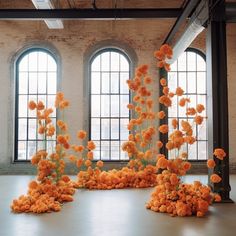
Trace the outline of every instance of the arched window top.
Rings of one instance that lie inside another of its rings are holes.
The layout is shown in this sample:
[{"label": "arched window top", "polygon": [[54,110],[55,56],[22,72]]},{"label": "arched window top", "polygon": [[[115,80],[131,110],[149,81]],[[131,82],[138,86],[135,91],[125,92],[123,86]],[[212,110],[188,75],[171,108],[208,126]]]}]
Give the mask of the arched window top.
[{"label": "arched window top", "polygon": [[[45,140],[42,136],[37,133],[38,128],[37,125],[36,112],[28,110],[28,101],[33,100],[36,102],[41,101],[48,107],[53,107],[57,88],[58,81],[57,79],[58,75],[57,71],[58,71],[57,61],[55,55],[49,50],[45,48],[36,47],[32,48],[28,48],[20,53],[16,60],[15,69],[15,111],[16,116],[15,121],[15,161],[28,161],[36,151],[46,148],[50,153],[52,145],[56,142],[55,134],[52,138]],[[51,118],[54,125],[56,125],[56,111],[54,111]]]}]

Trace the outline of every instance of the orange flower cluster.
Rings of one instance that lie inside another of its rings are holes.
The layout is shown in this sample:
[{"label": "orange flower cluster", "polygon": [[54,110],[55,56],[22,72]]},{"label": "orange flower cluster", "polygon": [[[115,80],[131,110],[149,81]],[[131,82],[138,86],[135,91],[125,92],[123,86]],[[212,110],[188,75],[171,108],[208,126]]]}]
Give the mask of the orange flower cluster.
[{"label": "orange flower cluster", "polygon": [[164,170],[162,173],[157,176],[157,186],[151,196],[150,201],[146,204],[146,208],[156,212],[168,213],[172,216],[188,216],[195,215],[198,217],[203,217],[208,211],[209,206],[212,202],[214,200],[214,196],[211,191],[210,187],[202,185],[199,181],[195,181],[194,184],[184,184],[180,182],[178,175],[168,170]]},{"label": "orange flower cluster", "polygon": [[164,60],[169,59],[171,59],[173,55],[173,51],[171,47],[167,44],[163,44],[165,45],[162,45],[160,49],[154,52],[154,56],[158,59],[159,63],[158,61],[157,66],[160,68],[165,68],[166,71],[170,71],[170,65]]},{"label": "orange flower cluster", "polygon": [[12,211],[16,213],[29,212],[37,213],[56,212],[61,210],[61,203],[73,201],[73,197],[72,196],[75,192],[75,187],[74,189],[73,184],[68,176],[62,176],[60,180],[57,184],[54,183],[49,179],[43,182],[32,181],[29,183],[29,187],[28,194],[20,196],[18,199],[13,200],[11,207]]},{"label": "orange flower cluster", "polygon": [[115,169],[108,171],[102,171],[98,168],[93,169],[90,167],[85,171],[80,171],[78,174],[78,178],[77,187],[81,188],[96,189],[110,190],[110,189],[133,188],[142,188],[151,187],[156,185],[156,168],[151,165],[147,165],[143,170],[137,171],[133,168],[125,167],[120,170],[115,170]]}]

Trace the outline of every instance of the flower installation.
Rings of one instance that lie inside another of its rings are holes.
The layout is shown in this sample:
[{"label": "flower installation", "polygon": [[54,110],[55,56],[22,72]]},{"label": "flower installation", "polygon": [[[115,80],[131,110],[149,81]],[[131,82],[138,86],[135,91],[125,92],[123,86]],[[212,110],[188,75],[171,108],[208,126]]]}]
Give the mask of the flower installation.
[{"label": "flower installation", "polygon": [[[87,133],[81,129],[77,134],[78,144],[70,144],[70,138],[67,125],[63,120],[57,120],[57,133],[50,116],[54,110],[46,107],[41,101],[37,103],[29,101],[29,109],[36,111],[38,124],[38,132],[45,141],[45,150],[40,150],[32,157],[31,162],[38,169],[37,180],[30,181],[27,195],[23,195],[13,201],[11,207],[12,211],[17,213],[24,212],[42,213],[56,211],[60,211],[62,203],[74,200],[72,196],[75,192],[75,188],[100,189],[107,190],[111,189],[156,187],[145,207],[156,212],[168,213],[172,216],[187,216],[194,215],[201,217],[207,213],[210,204],[214,201],[218,202],[222,200],[219,194],[211,192],[211,188],[196,181],[192,184],[183,183],[181,179],[191,167],[187,153],[180,150],[184,144],[192,145],[196,140],[193,134],[193,124],[201,125],[205,118],[201,114],[205,109],[203,105],[198,103],[196,107],[187,107],[191,99],[183,97],[185,91],[178,86],[174,91],[169,91],[166,78],[160,78],[163,94],[158,98],[154,98],[153,87],[154,80],[148,75],[148,65],[142,65],[137,68],[134,79],[126,81],[133,96],[133,101],[126,107],[132,111],[133,116],[127,127],[130,133],[128,139],[122,146],[122,150],[128,154],[129,160],[127,166],[119,170],[115,169],[107,171],[102,170],[104,164],[101,160],[95,161],[93,152],[96,147],[93,141],[87,141]],[[186,108],[186,115],[194,118],[192,125],[188,120],[183,120],[179,123],[177,119],[173,119],[171,124],[173,130],[170,134],[168,124],[157,125],[158,121],[165,118],[167,114],[163,111],[155,112],[155,106],[159,103],[171,108],[173,96],[179,96],[179,106]],[[171,69],[166,59],[172,59],[173,51],[169,45],[165,44],[154,54],[158,61],[157,66],[167,71]],[[78,167],[77,181],[73,181],[63,173],[68,160]],[[64,99],[64,94],[60,92],[56,94],[55,108],[62,112],[69,106],[69,101]],[[211,183],[217,183],[221,181],[220,172],[216,167],[215,159],[207,161],[207,166],[216,172],[210,176]],[[46,152],[46,138],[56,136],[56,145],[50,154]],[[227,156],[222,148],[218,148],[214,150],[214,157],[221,161]],[[169,156],[169,159],[159,151],[164,148],[169,151],[178,149],[178,157]],[[168,135],[168,142],[164,144],[157,138],[158,132]]]}]

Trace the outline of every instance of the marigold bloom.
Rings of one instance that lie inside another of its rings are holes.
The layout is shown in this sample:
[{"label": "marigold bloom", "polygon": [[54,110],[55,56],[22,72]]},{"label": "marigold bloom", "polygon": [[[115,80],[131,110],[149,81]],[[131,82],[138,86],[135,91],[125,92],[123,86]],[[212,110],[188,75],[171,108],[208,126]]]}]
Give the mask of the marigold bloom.
[{"label": "marigold bloom", "polygon": [[219,194],[215,194],[214,197],[214,201],[217,202],[221,202],[222,199],[220,195]]},{"label": "marigold bloom", "polygon": [[179,106],[184,107],[186,103],[186,98],[181,98],[179,101]]},{"label": "marigold bloom", "polygon": [[166,63],[164,63],[164,67],[167,72],[169,72],[171,69],[170,64]]},{"label": "marigold bloom", "polygon": [[39,134],[44,134],[45,130],[45,127],[43,126],[39,126],[38,131]]},{"label": "marigold bloom", "polygon": [[168,160],[166,158],[162,157],[158,159],[157,163],[157,167],[162,169],[166,169],[168,165]]},{"label": "marigold bloom", "polygon": [[194,119],[194,120],[197,125],[201,125],[203,121],[203,117],[199,115],[197,115]]},{"label": "marigold bloom", "polygon": [[197,104],[196,109],[198,113],[200,113],[205,110],[205,109],[204,105],[200,104]]},{"label": "marigold bloom", "polygon": [[186,115],[191,115],[191,116],[196,114],[196,112],[195,108],[187,108]]},{"label": "marigold bloom", "polygon": [[217,183],[221,182],[222,178],[218,175],[216,174],[212,174],[210,177],[210,181],[213,183]]},{"label": "marigold bloom", "polygon": [[164,133],[162,134],[168,133],[168,125],[164,124],[160,126],[158,130],[162,133]]},{"label": "marigold bloom", "polygon": [[67,142],[66,139],[63,135],[58,135],[57,138],[57,142],[61,144],[65,144]]},{"label": "marigold bloom", "polygon": [[176,129],[178,125],[178,121],[175,117],[174,119],[172,119],[171,123],[173,128]]},{"label": "marigold bloom", "polygon": [[158,111],[158,118],[161,119],[162,119],[166,116],[164,111],[160,111],[159,113]]},{"label": "marigold bloom", "polygon": [[134,105],[132,104],[128,104],[127,107],[129,110],[133,110],[134,109]]},{"label": "marigold bloom", "polygon": [[86,167],[88,167],[92,165],[92,163],[88,158],[84,163]]},{"label": "marigold bloom", "polygon": [[214,160],[213,159],[209,159],[207,162],[207,167],[210,168],[214,168],[216,164]]},{"label": "marigold bloom", "polygon": [[100,160],[98,161],[97,161],[96,165],[100,168],[102,168],[104,163],[102,163],[104,162]]},{"label": "marigold bloom", "polygon": [[88,149],[90,150],[94,150],[96,147],[95,143],[92,141],[88,141],[87,146]]},{"label": "marigold bloom", "polygon": [[39,101],[37,105],[37,110],[43,110],[45,107],[42,101]]},{"label": "marigold bloom", "polygon": [[162,92],[164,93],[162,94],[168,95],[169,93],[169,88],[166,86],[164,86]]},{"label": "marigold bloom", "polygon": [[152,81],[151,77],[147,76],[144,78],[144,83],[147,84],[151,84],[152,82]]},{"label": "marigold bloom", "polygon": [[87,153],[87,157],[89,160],[93,160],[93,157],[94,155],[92,151],[90,151]]},{"label": "marigold bloom", "polygon": [[69,101],[68,100],[64,100],[59,103],[59,108],[62,109],[63,109],[69,106]]},{"label": "marigold bloom", "polygon": [[216,157],[217,158],[221,160],[223,160],[226,155],[225,151],[221,148],[217,148],[214,150],[214,154]]},{"label": "marigold bloom", "polygon": [[77,135],[78,139],[84,139],[86,136],[87,135],[86,131],[82,130],[81,130],[77,132]]},{"label": "marigold bloom", "polygon": [[177,87],[176,90],[176,95],[178,96],[182,96],[184,94],[184,90],[180,87]]},{"label": "marigold bloom", "polygon": [[165,78],[161,78],[160,83],[162,87],[163,85],[163,87],[167,85],[167,82]]},{"label": "marigold bloom", "polygon": [[157,141],[156,144],[156,145],[159,149],[163,147],[163,143],[161,141]]},{"label": "marigold bloom", "polygon": [[160,49],[160,53],[161,52],[165,55],[166,55],[168,59],[171,59],[173,54],[173,51],[171,47],[167,44],[163,44]]},{"label": "marigold bloom", "polygon": [[167,107],[170,107],[172,104],[172,102],[170,98],[166,95],[163,95],[159,97],[159,102]]},{"label": "marigold bloom", "polygon": [[55,127],[53,125],[49,125],[49,127],[47,129],[47,136],[52,137],[54,135],[55,131]]},{"label": "marigold bloom", "polygon": [[172,92],[170,92],[169,95],[170,98],[172,98],[176,95]]},{"label": "marigold bloom", "polygon": [[159,60],[164,60],[165,59],[165,55],[162,51],[158,50],[154,52],[154,56]]},{"label": "marigold bloom", "polygon": [[83,163],[83,159],[81,158],[77,160],[76,165],[79,169],[81,167]]},{"label": "marigold bloom", "polygon": [[30,110],[34,110],[37,106],[37,104],[33,101],[31,101],[28,103],[28,107]]},{"label": "marigold bloom", "polygon": [[61,120],[58,120],[57,123],[58,127],[63,131],[67,131],[67,127],[66,123]]}]

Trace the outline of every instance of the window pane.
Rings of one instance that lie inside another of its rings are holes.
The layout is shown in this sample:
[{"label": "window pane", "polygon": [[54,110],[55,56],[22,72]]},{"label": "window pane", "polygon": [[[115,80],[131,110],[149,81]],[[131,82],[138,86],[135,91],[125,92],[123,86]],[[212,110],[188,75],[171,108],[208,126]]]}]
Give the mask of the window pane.
[{"label": "window pane", "polygon": [[206,121],[205,118],[202,124],[198,126],[198,140],[207,140],[207,130],[206,125]]},{"label": "window pane", "polygon": [[19,72],[19,94],[27,94],[28,92],[28,73],[24,72]]},{"label": "window pane", "polygon": [[38,71],[47,71],[47,54],[44,52],[38,52]]},{"label": "window pane", "polygon": [[102,85],[102,93],[109,93],[110,91],[110,74],[108,73],[102,73],[102,83],[101,81]]},{"label": "window pane", "polygon": [[101,58],[102,71],[109,71],[110,69],[110,53],[108,52],[104,52],[106,53],[102,53]]},{"label": "window pane", "polygon": [[174,92],[175,92],[174,90],[178,87],[177,84],[177,73],[173,72],[169,72],[168,75],[168,86],[170,89],[171,90]]},{"label": "window pane", "polygon": [[119,93],[119,73],[114,73],[116,72],[112,73],[111,74],[111,93]]},{"label": "window pane", "polygon": [[100,71],[100,58],[102,57],[98,56],[93,60],[92,64],[91,69],[92,67],[92,71]]},{"label": "window pane", "polygon": [[[33,110],[28,109],[28,117],[36,117],[36,110],[37,109]],[[37,101],[37,95],[29,95],[29,99],[27,100],[32,101],[38,102]]]},{"label": "window pane", "polygon": [[94,160],[99,160],[100,158],[100,141],[94,141],[95,145],[96,145],[96,149],[92,152],[94,152]]},{"label": "window pane", "polygon": [[123,71],[129,71],[129,63],[126,58],[122,55],[120,53],[120,70]]},{"label": "window pane", "polygon": [[110,139],[110,120],[108,119],[102,119],[101,122],[101,139]]},{"label": "window pane", "polygon": [[169,117],[177,117],[177,100],[176,96],[172,98],[172,106],[168,109],[168,113]]},{"label": "window pane", "polygon": [[187,92],[190,93],[196,93],[196,73],[194,72],[188,72],[187,75],[187,80],[188,88]]},{"label": "window pane", "polygon": [[100,94],[100,83],[101,85],[100,78],[100,73],[98,72],[92,72],[91,83],[91,93],[94,94]]},{"label": "window pane", "polygon": [[32,72],[30,73],[29,74],[29,93],[32,94],[37,94],[37,73],[33,72]]},{"label": "window pane", "polygon": [[206,93],[206,72],[198,72],[197,75],[197,93],[204,94]]},{"label": "window pane", "polygon": [[38,93],[42,93],[44,94],[46,93],[46,89],[47,83],[46,73],[42,72],[40,73],[38,73]]},{"label": "window pane", "polygon": [[27,150],[26,145],[26,141],[18,141],[18,151],[17,156],[18,160],[26,160],[26,152]]},{"label": "window pane", "polygon": [[183,53],[183,55],[182,53],[178,59],[178,71],[186,71],[187,67],[186,69],[186,53]]},{"label": "window pane", "polygon": [[100,115],[100,95],[91,95],[91,103],[92,117],[99,117]]},{"label": "window pane", "polygon": [[111,139],[119,139],[119,119],[111,119]]},{"label": "window pane", "polygon": [[23,57],[20,62],[19,65],[19,69],[20,73],[22,71],[28,71],[28,55],[24,57]]},{"label": "window pane", "polygon": [[36,141],[29,141],[28,144],[28,159],[31,159],[32,157],[36,152]]},{"label": "window pane", "polygon": [[18,139],[21,140],[26,140],[27,136],[27,119],[19,119],[18,126]]},{"label": "window pane", "polygon": [[52,57],[48,55],[47,57],[48,63],[47,68],[48,66],[48,71],[56,72],[57,70],[57,66],[56,62],[53,57]]},{"label": "window pane", "polygon": [[197,55],[197,70],[200,71],[206,71],[206,62],[205,61],[202,57],[202,56]]},{"label": "window pane", "polygon": [[119,117],[119,95],[111,95],[111,117]]},{"label": "window pane", "polygon": [[123,140],[128,140],[129,131],[127,130],[127,126],[129,122],[129,119],[120,119],[120,139]]},{"label": "window pane", "polygon": [[123,94],[129,94],[129,91],[128,86],[126,81],[129,79],[129,73],[122,73],[124,72],[120,73],[120,93]]},{"label": "window pane", "polygon": [[93,119],[95,118],[91,119],[91,139],[94,140],[100,140],[100,119]]},{"label": "window pane", "polygon": [[56,108],[54,107],[55,99],[55,95],[48,95],[47,98],[47,107],[49,108],[53,108],[53,113],[51,115],[52,117],[56,117]]},{"label": "window pane", "polygon": [[196,142],[191,145],[188,145],[188,159],[191,160],[196,160],[197,158],[197,147]]},{"label": "window pane", "polygon": [[21,117],[27,117],[28,103],[27,99],[27,95],[19,95],[19,102],[18,109],[19,107],[18,116]]},{"label": "window pane", "polygon": [[108,141],[101,141],[101,158],[104,160],[109,160],[110,158],[110,147],[109,143],[111,142]]},{"label": "window pane", "polygon": [[199,141],[198,142],[198,159],[201,160],[206,160],[207,158],[207,142]]},{"label": "window pane", "polygon": [[111,71],[119,71],[119,53],[113,52],[111,52]]},{"label": "window pane", "polygon": [[178,75],[178,86],[182,88],[184,91],[185,94],[187,92],[186,79],[186,73],[180,72]]},{"label": "window pane", "polygon": [[129,117],[129,108],[128,110],[127,105],[129,102],[129,95],[120,95],[120,109],[121,113],[120,116],[123,117]]},{"label": "window pane", "polygon": [[49,73],[48,74],[48,82],[47,86],[48,94],[56,94],[57,90],[57,76],[56,72],[51,72]]},{"label": "window pane", "polygon": [[109,105],[110,100],[110,96],[108,95],[101,95],[101,116],[104,117],[109,117],[110,115],[110,103]]},{"label": "window pane", "polygon": [[36,52],[32,52],[30,53],[29,54],[29,71],[33,71],[35,72],[37,71],[38,63],[38,53]]},{"label": "window pane", "polygon": [[196,53],[192,52],[187,52],[187,70],[190,71],[196,71]]},{"label": "window pane", "polygon": [[119,160],[119,149],[120,151],[119,141],[112,141],[111,144],[111,160]]},{"label": "window pane", "polygon": [[28,123],[29,122],[28,126],[29,124],[28,131],[28,137],[29,139],[33,139],[36,140],[37,126],[37,120],[35,119],[29,119]]}]

